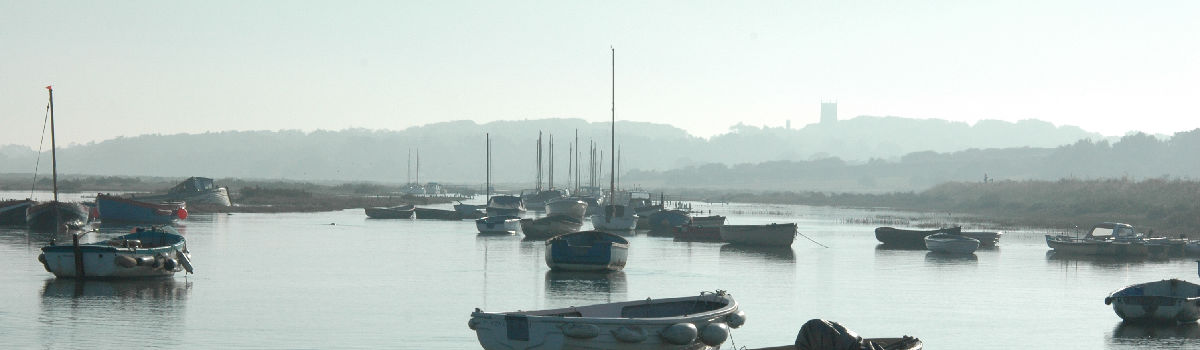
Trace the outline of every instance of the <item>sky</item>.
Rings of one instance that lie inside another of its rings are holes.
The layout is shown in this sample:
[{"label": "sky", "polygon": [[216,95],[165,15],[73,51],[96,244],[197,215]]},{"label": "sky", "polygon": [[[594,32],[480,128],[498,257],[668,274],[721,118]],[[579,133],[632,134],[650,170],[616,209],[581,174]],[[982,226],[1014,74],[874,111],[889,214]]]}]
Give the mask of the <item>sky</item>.
[{"label": "sky", "polygon": [[[597,122],[609,121],[615,89],[616,119],[672,124],[702,138],[724,133],[734,124],[780,127],[791,121],[794,128],[819,121],[820,101],[836,101],[842,120],[862,115],[934,118],[958,121],[1038,119],[1113,136],[1135,131],[1168,134],[1200,127],[1200,1],[968,1],[394,1],[0,1],[0,144],[39,145],[47,100],[45,86],[54,85],[57,144],[82,144],[126,136],[241,130],[400,129],[434,122],[574,118]],[[615,48],[616,68],[614,89],[611,48]]]}]

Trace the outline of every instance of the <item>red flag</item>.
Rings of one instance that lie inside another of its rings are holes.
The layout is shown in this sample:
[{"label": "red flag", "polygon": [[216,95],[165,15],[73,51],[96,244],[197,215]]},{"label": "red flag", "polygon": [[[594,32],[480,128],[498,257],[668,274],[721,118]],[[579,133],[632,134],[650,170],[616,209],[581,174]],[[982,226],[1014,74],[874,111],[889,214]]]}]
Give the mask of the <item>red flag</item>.
[{"label": "red flag", "polygon": [[52,86],[46,86],[45,88],[49,90],[52,90]]}]

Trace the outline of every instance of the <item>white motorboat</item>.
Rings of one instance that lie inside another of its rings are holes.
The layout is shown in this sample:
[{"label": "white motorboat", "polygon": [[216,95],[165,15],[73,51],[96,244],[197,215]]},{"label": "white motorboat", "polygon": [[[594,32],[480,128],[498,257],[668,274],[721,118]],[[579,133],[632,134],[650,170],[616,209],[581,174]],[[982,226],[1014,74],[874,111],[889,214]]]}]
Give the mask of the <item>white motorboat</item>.
[{"label": "white motorboat", "polygon": [[487,350],[543,349],[547,350],[570,349],[689,350],[706,350],[719,348],[730,336],[731,328],[738,328],[746,321],[746,317],[730,294],[719,290],[714,293],[702,293],[697,296],[641,300],[544,310],[507,312],[485,312],[476,308],[467,326],[475,331],[481,345]]},{"label": "white motorboat", "polygon": [[515,216],[502,215],[498,216],[489,216],[475,220],[479,234],[486,234],[509,235],[514,234],[521,230],[521,219]]},{"label": "white motorboat", "polygon": [[972,254],[979,248],[980,244],[979,240],[961,234],[943,233],[938,233],[924,237],[926,248],[934,252],[949,254]]}]

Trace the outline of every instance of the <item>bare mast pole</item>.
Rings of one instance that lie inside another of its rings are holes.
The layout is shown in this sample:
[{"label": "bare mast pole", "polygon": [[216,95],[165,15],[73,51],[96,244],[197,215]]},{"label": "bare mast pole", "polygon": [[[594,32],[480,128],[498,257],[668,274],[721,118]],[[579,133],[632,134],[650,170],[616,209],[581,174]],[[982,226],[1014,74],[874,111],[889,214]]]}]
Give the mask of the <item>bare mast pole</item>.
[{"label": "bare mast pole", "polygon": [[610,131],[611,144],[610,145],[610,173],[610,194],[615,200],[615,157],[611,156],[615,154],[615,48],[610,47],[612,58],[612,74],[611,79],[612,83],[611,98],[611,121],[612,123]]}]

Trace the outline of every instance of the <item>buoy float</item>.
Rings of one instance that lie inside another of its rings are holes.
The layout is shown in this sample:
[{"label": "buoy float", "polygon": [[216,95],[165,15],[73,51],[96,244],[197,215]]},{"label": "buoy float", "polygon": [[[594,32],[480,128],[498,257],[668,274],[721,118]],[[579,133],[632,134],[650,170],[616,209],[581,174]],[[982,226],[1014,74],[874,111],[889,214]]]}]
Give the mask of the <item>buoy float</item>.
[{"label": "buoy float", "polygon": [[613,335],[617,340],[628,343],[637,343],[643,341],[647,338],[647,334],[645,330],[637,326],[624,326],[611,331]]},{"label": "buoy float", "polygon": [[176,211],[176,216],[181,220],[185,220],[188,216],[188,212],[185,208],[181,208]]},{"label": "buoy float", "polygon": [[742,311],[739,310],[738,312],[731,314],[727,315],[726,320],[727,318],[728,325],[733,328],[737,328],[744,324],[746,320],[746,314]]},{"label": "buoy float", "polygon": [[132,257],[124,255],[116,255],[114,258],[114,262],[119,266],[126,268],[132,268],[138,265],[137,260]]},{"label": "buoy float", "polygon": [[560,327],[564,335],[574,338],[585,339],[595,338],[600,334],[600,330],[598,326],[592,324],[574,323],[569,323],[563,324]]}]

